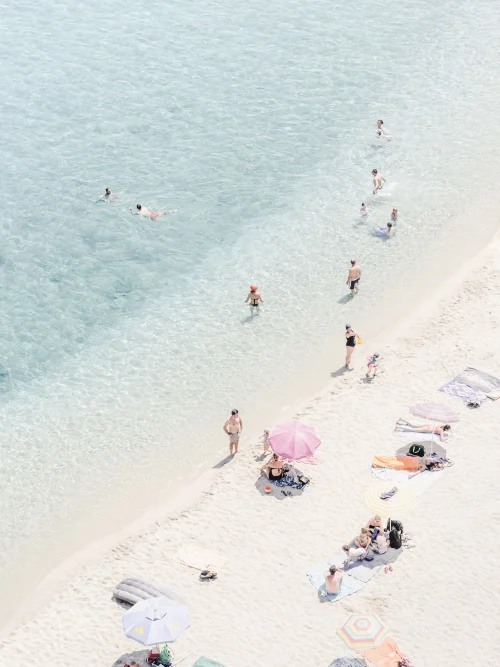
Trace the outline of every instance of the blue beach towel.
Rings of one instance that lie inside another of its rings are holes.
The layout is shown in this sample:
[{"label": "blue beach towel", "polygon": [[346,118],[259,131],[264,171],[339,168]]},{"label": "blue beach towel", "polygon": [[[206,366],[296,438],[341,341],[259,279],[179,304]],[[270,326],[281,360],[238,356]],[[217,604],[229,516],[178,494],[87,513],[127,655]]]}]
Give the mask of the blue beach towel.
[{"label": "blue beach towel", "polygon": [[363,583],[348,574],[344,574],[338,594],[333,595],[326,592],[324,573],[329,569],[329,565],[325,563],[321,563],[312,567],[307,574],[308,577],[313,586],[332,602],[340,600],[350,595],[359,591],[363,587]]}]

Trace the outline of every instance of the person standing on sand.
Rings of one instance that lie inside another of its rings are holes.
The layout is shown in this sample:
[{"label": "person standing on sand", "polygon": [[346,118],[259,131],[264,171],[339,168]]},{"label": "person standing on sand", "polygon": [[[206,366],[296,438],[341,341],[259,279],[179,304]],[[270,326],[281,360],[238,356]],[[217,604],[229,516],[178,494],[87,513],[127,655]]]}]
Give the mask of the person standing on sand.
[{"label": "person standing on sand", "polygon": [[345,366],[348,370],[350,368],[350,364],[353,351],[356,345],[357,333],[351,327],[348,323],[345,326],[346,330],[345,334],[346,340],[346,361]]},{"label": "person standing on sand", "polygon": [[376,195],[378,191],[382,189],[383,185],[386,181],[386,179],[380,174],[379,174],[377,169],[373,169],[372,172],[374,189],[372,194]]},{"label": "person standing on sand", "polygon": [[223,429],[225,433],[229,436],[229,441],[230,457],[239,452],[238,451],[239,439],[242,431],[243,425],[241,418],[239,417],[239,413],[237,409],[233,409],[231,413],[231,417],[225,422]]},{"label": "person standing on sand", "polygon": [[358,286],[361,276],[361,270],[359,265],[357,265],[356,260],[351,260],[351,265],[346,282],[347,285],[350,285],[350,289],[351,295],[357,294],[359,290]]}]

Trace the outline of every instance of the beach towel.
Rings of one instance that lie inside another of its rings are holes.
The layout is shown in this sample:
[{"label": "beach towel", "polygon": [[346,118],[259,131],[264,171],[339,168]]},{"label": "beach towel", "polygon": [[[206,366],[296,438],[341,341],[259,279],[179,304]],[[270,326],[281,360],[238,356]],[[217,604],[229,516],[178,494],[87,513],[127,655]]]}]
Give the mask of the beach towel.
[{"label": "beach towel", "polygon": [[359,655],[363,657],[376,667],[399,667],[399,661],[405,659],[405,657],[401,652],[396,644],[392,639],[386,638],[379,647],[373,649],[356,651]]},{"label": "beach towel", "polygon": [[434,483],[444,474],[445,470],[433,471],[425,471],[409,479],[413,473],[406,471],[398,470],[394,470],[386,468],[371,468],[372,475],[379,479],[393,483],[394,485],[408,483],[418,497]]},{"label": "beach towel", "polygon": [[357,657],[343,656],[336,659],[331,663],[329,667],[366,667],[366,662],[363,658]]},{"label": "beach towel", "polygon": [[[432,437],[432,433],[422,433],[407,431],[396,431],[397,435],[402,439],[406,441],[411,440],[411,442],[420,442],[429,441]],[[434,435],[434,439],[436,442],[440,442],[439,436]]]},{"label": "beach towel", "polygon": [[459,398],[468,404],[471,403],[477,403],[479,406],[487,400],[487,396],[483,393],[476,390],[463,383],[452,380],[438,389],[440,391]]},{"label": "beach towel", "polygon": [[326,563],[321,563],[312,567],[307,574],[308,577],[313,586],[332,602],[340,600],[358,591],[363,587],[363,583],[348,574],[344,574],[340,587],[339,593],[334,595],[330,594],[326,592],[324,573],[329,569],[330,565]]},{"label": "beach towel", "polygon": [[468,367],[453,379],[454,381],[466,385],[471,388],[483,393],[494,400],[500,397],[500,379],[494,376],[471,367]]},{"label": "beach towel", "polygon": [[415,472],[418,471],[418,457],[398,456],[375,456],[372,461],[372,467],[377,468],[388,468],[396,470],[406,470]]},{"label": "beach towel", "polygon": [[194,663],[192,667],[225,667],[220,663],[212,660],[208,658],[202,656]]},{"label": "beach towel", "polygon": [[215,551],[207,550],[194,546],[190,546],[182,547],[175,556],[174,559],[189,567],[200,570],[211,569],[217,571],[224,567],[227,561],[226,557],[222,554]]}]

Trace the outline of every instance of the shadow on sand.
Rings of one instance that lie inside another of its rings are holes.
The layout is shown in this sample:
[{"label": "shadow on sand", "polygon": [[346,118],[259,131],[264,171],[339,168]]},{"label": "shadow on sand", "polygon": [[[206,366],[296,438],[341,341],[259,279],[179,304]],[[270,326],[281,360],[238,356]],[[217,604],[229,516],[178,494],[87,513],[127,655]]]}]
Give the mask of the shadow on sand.
[{"label": "shadow on sand", "polygon": [[234,455],[227,455],[226,457],[221,460],[216,464],[213,467],[213,469],[218,469],[222,468],[228,463],[232,461],[234,457]]}]

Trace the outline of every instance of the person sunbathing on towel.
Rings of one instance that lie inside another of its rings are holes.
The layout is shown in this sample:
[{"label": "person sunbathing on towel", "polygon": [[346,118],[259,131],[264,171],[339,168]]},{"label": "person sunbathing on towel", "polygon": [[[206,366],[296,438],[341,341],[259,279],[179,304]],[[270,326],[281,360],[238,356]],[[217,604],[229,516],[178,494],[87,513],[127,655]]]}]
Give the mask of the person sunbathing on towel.
[{"label": "person sunbathing on towel", "polygon": [[405,470],[416,473],[428,470],[439,470],[444,468],[446,461],[437,457],[399,456],[375,456],[372,461],[372,467],[377,468],[387,468],[397,470]]},{"label": "person sunbathing on towel", "polygon": [[452,427],[448,424],[434,427],[429,424],[414,425],[400,418],[396,421],[395,431],[402,431],[434,434],[439,436],[441,441],[445,441],[450,435],[449,431]]},{"label": "person sunbathing on towel", "polygon": [[267,476],[270,481],[279,480],[284,476],[285,472],[283,468],[284,463],[277,454],[273,454],[272,459],[268,463],[261,467],[261,473],[263,473]]}]

